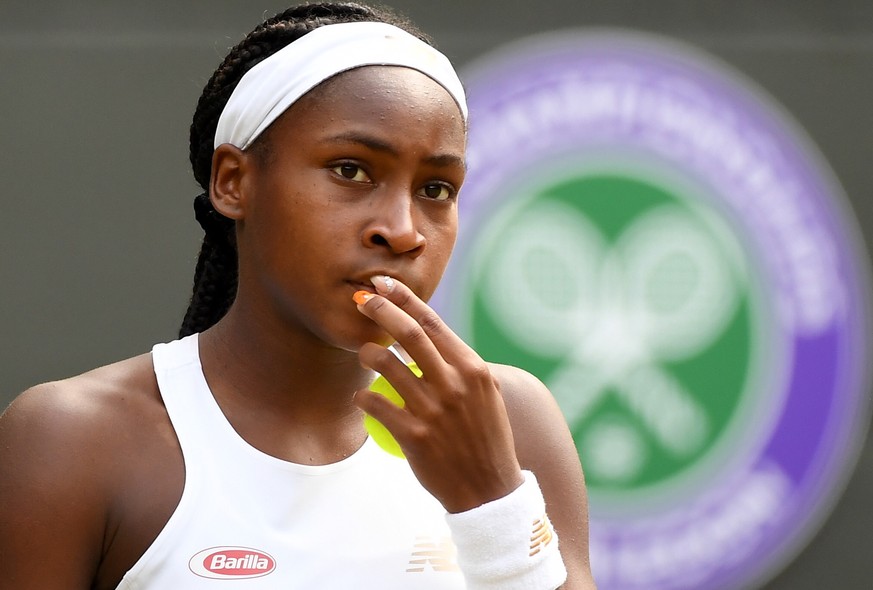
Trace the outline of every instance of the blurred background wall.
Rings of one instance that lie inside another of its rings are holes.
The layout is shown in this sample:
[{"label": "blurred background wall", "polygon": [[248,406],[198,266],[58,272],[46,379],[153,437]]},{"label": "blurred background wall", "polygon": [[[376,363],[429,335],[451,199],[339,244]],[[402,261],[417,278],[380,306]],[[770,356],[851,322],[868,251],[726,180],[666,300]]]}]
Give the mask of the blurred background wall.
[{"label": "blurred background wall", "polygon": [[[70,375],[148,350],[154,342],[173,339],[185,308],[201,235],[190,204],[198,191],[187,166],[187,128],[202,86],[230,47],[264,17],[287,6],[274,0],[248,1],[129,2],[86,0],[79,2],[3,0],[0,9],[0,287],[0,406],[31,384]],[[873,238],[873,110],[873,4],[865,0],[800,0],[683,2],[672,0],[630,1],[547,0],[534,3],[511,0],[397,0],[392,4],[419,24],[460,67],[507,42],[535,33],[575,27],[610,26],[663,34],[690,43],[726,61],[762,86],[800,122],[829,162],[848,195],[868,244]],[[873,448],[868,441],[838,506],[808,547],[766,587],[774,589],[867,588],[873,573],[868,546],[873,520]]]}]

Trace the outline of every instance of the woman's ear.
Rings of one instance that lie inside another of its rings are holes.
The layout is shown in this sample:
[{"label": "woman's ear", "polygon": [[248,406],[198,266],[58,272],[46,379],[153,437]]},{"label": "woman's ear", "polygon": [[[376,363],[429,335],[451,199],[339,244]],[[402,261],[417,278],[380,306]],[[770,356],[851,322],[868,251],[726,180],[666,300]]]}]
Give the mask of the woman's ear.
[{"label": "woman's ear", "polygon": [[227,144],[221,144],[214,151],[212,161],[212,169],[210,183],[210,199],[215,210],[222,215],[233,220],[239,220],[245,217],[245,176],[251,169],[250,161],[251,156],[233,145]]}]

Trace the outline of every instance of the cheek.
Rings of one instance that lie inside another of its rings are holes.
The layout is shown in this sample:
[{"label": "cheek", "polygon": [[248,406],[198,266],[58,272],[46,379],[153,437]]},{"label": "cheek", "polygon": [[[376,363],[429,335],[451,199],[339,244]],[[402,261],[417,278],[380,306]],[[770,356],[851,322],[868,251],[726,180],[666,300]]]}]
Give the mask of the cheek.
[{"label": "cheek", "polygon": [[442,238],[441,250],[443,257],[445,264],[451,256],[456,242],[457,234],[456,229],[449,233],[445,234]]},{"label": "cheek", "polygon": [[439,271],[440,275],[445,268],[452,253],[456,242],[458,230],[456,217],[453,217],[438,224],[433,228],[429,241],[430,253],[435,263],[440,265]]},{"label": "cheek", "polygon": [[439,229],[444,246],[448,251],[448,255],[450,255],[456,241],[458,233],[458,217],[457,210],[455,207],[446,217],[442,222]]},{"label": "cheek", "polygon": [[251,218],[257,223],[258,231],[262,232],[272,240],[292,239],[302,233],[311,225],[310,220],[314,206],[313,200],[316,192],[313,188],[309,188],[308,183],[299,182],[295,183],[274,181],[266,184],[258,194],[251,211]]}]

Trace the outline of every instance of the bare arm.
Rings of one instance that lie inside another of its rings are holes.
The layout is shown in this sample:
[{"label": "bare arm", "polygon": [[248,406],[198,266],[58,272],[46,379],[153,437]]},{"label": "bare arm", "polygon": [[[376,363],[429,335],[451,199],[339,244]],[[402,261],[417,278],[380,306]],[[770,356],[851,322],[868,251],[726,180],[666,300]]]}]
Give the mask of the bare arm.
[{"label": "bare arm", "polygon": [[185,478],[181,453],[157,388],[150,355],[146,354],[101,368],[65,381],[41,385],[23,393],[0,418],[0,590],[115,589],[124,575],[140,557],[166,523],[178,503]]},{"label": "bare arm", "polygon": [[90,589],[101,555],[106,510],[95,456],[99,456],[98,442],[86,426],[89,407],[59,384],[48,384],[31,389],[20,396],[0,418],[0,555],[0,588],[20,590]]},{"label": "bare arm", "polygon": [[511,423],[519,462],[524,469],[528,469],[536,474],[546,502],[549,517],[558,535],[559,545],[568,576],[563,588],[567,590],[593,590],[595,585],[590,568],[588,534],[588,503],[583,474],[577,450],[562,413],[553,397],[543,383],[528,373],[517,368],[499,365],[490,365],[499,382]]}]

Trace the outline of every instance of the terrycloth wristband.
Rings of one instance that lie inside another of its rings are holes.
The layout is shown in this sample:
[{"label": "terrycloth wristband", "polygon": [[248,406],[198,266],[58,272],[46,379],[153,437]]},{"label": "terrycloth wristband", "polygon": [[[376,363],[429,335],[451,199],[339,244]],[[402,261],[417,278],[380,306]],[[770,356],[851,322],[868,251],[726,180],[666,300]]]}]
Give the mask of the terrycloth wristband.
[{"label": "terrycloth wristband", "polygon": [[558,547],[558,539],[546,514],[544,498],[534,475],[531,471],[522,471],[525,481],[521,486],[506,496],[467,511],[445,515],[458,551],[458,564],[465,577],[469,590],[554,590],[566,580],[566,572]]}]

